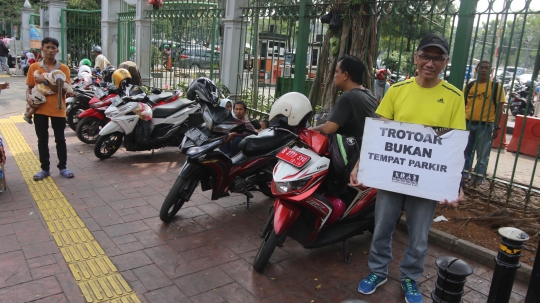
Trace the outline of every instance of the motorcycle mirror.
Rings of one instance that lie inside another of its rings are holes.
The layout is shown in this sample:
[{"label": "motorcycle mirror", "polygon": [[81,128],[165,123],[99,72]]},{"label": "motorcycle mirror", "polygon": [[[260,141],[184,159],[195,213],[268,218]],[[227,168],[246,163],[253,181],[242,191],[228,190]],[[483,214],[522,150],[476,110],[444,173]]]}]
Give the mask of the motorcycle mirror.
[{"label": "motorcycle mirror", "polygon": [[254,119],[249,122],[253,125],[253,127],[258,130],[261,128],[261,124],[260,123],[257,119]]}]

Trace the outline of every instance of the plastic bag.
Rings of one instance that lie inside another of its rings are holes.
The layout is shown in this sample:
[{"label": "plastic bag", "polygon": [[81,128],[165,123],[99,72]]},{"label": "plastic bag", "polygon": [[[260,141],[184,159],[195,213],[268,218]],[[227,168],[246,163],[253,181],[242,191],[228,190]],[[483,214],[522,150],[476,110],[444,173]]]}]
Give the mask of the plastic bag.
[{"label": "plastic bag", "polygon": [[146,104],[140,102],[139,101],[138,106],[134,111],[136,115],[137,114],[141,120],[145,121],[149,121],[152,120],[152,110],[150,106]]}]

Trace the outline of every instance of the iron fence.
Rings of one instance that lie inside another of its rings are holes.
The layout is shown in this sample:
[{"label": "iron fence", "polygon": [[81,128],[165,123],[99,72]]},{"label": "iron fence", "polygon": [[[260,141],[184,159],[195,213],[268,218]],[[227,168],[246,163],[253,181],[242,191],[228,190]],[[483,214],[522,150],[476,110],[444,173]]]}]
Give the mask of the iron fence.
[{"label": "iron fence", "polygon": [[62,61],[70,67],[77,67],[83,58],[87,58],[92,60],[96,58],[92,53],[93,47],[101,44],[101,10],[96,10],[88,11],[84,10],[66,9],[62,9],[61,14],[61,26],[62,38],[61,45]]},{"label": "iron fence", "polygon": [[[450,45],[450,62],[439,77],[461,89],[477,76],[475,69],[479,62],[489,61],[492,69],[490,79],[505,87],[497,97],[499,103],[485,102],[473,105],[469,112],[479,109],[486,113],[495,110],[495,104],[503,110],[503,126],[510,130],[516,125],[513,136],[502,133],[495,142],[487,160],[486,181],[470,190],[492,202],[519,207],[525,212],[540,210],[540,183],[536,177],[536,166],[538,162],[538,142],[531,143],[528,135],[540,120],[527,115],[514,117],[512,103],[518,86],[537,76],[540,63],[540,6],[530,1],[469,1],[439,0],[419,1],[415,0],[395,1],[312,1],[250,0],[242,10],[243,30],[247,42],[245,49],[239,54],[244,70],[239,76],[241,85],[230,89],[249,103],[252,116],[265,117],[276,98],[289,91],[298,91],[308,95],[316,114],[322,122],[339,95],[332,82],[337,59],[344,54],[351,54],[360,58],[367,66],[363,85],[373,90],[376,70],[385,67],[390,73],[392,83],[414,76],[416,67],[412,58],[419,41],[427,33],[436,32],[446,37]],[[540,103],[530,102],[535,96],[535,88],[532,84],[522,96],[529,101],[521,113],[539,113]],[[489,140],[485,142],[480,138],[475,138],[475,146],[493,143]],[[321,18],[325,15],[331,25],[321,24]],[[482,178],[481,170],[473,171],[471,175]],[[528,143],[534,145],[525,152],[523,147]],[[507,149],[503,136],[512,148]],[[477,92],[479,86],[473,86],[472,91]]]},{"label": "iron fence", "polygon": [[220,1],[210,0],[198,1],[186,0],[184,1],[167,1],[160,10],[149,11],[147,17],[152,18],[152,37],[150,42],[152,46],[150,61],[151,65],[152,86],[167,89],[185,88],[197,77],[204,76],[219,82],[220,62],[219,23],[224,13],[224,9],[220,7]]}]

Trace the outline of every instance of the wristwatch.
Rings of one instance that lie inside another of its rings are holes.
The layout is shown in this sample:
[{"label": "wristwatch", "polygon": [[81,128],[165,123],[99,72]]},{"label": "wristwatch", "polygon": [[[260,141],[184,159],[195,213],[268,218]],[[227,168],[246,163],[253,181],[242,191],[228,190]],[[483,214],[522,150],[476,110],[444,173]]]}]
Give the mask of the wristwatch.
[{"label": "wristwatch", "polygon": [[500,126],[496,126],[495,125],[494,130],[499,130],[502,128]]},{"label": "wristwatch", "polygon": [[47,80],[45,80],[44,84],[45,86],[49,86],[50,82]]}]

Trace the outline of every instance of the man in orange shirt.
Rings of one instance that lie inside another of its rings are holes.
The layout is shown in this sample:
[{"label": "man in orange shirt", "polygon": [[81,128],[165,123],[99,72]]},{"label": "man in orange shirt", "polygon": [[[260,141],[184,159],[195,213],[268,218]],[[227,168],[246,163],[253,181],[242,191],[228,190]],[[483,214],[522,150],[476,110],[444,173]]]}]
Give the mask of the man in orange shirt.
[{"label": "man in orange shirt", "polygon": [[[58,88],[54,83],[50,83],[41,75],[34,76],[34,71],[38,71],[40,74],[49,73],[55,70],[61,70],[66,76],[66,82],[70,84],[70,71],[68,67],[55,59],[55,57],[59,50],[59,41],[53,38],[47,37],[42,40],[42,46],[41,51],[44,56],[44,61],[33,63],[29,68],[26,82],[28,86],[26,93],[26,100],[31,107],[37,108],[34,117],[35,128],[38,139],[38,148],[41,165],[42,170],[35,174],[33,180],[42,180],[50,175],[50,160],[48,144],[49,133],[48,131],[50,118],[54,134],[59,162],[57,166],[60,170],[60,174],[64,177],[69,178],[73,178],[74,174],[66,168],[67,160],[67,148],[64,134],[66,113],[65,108],[65,91],[62,92],[62,109],[58,105]],[[42,83],[57,94],[46,96],[47,102],[38,106],[35,105],[29,95],[34,86]]]}]

